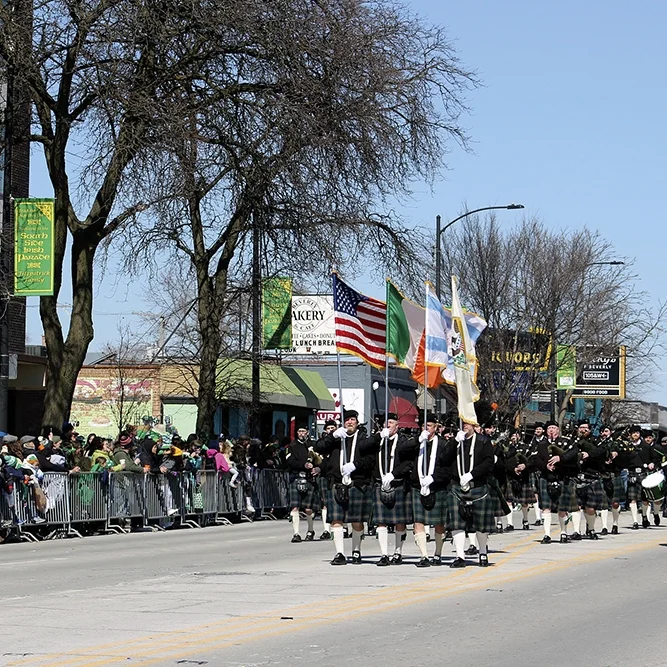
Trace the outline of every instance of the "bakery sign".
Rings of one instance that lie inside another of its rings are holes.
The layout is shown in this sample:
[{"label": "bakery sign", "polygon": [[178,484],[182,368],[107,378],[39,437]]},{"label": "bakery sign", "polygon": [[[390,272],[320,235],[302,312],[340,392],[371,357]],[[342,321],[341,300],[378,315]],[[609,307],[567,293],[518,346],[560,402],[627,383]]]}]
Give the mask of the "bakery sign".
[{"label": "bakery sign", "polygon": [[299,354],[327,354],[336,352],[335,341],[333,295],[292,295],[292,353]]}]

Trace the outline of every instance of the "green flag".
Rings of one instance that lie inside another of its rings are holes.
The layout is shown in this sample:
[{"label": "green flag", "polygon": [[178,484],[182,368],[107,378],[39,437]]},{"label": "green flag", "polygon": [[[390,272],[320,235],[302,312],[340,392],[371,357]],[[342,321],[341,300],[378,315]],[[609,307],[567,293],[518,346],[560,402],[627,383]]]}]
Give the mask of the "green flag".
[{"label": "green flag", "polygon": [[262,300],[263,344],[264,349],[291,349],[292,345],[292,282],[291,278],[277,277],[264,280]]},{"label": "green flag", "polygon": [[387,322],[386,327],[386,353],[394,357],[398,365],[413,369],[419,345],[420,338],[425,327],[425,317],[424,308],[416,304],[403,296],[391,281],[387,280],[386,289]]},{"label": "green flag", "polygon": [[54,249],[54,199],[14,199],[15,230],[14,267],[14,295],[19,296],[52,296],[54,291],[53,259]]}]

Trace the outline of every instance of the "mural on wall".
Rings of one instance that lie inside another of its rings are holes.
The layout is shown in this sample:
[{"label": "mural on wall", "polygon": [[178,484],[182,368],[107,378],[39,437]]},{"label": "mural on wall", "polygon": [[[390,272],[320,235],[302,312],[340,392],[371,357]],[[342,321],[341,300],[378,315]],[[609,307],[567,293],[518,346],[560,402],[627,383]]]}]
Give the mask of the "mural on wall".
[{"label": "mural on wall", "polygon": [[104,378],[79,378],[76,382],[70,417],[71,421],[79,423],[78,430],[82,433],[96,432],[98,435],[116,437],[120,428],[128,423],[139,423],[143,415],[152,415],[153,379],[108,377]]}]

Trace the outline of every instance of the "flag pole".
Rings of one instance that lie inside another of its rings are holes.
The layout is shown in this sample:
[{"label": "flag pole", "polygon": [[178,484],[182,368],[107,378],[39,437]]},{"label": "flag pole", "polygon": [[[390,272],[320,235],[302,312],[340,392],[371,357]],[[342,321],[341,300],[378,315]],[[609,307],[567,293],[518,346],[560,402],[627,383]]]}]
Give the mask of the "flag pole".
[{"label": "flag pole", "polygon": [[[338,381],[339,396],[340,410],[340,423],[342,427],[344,423],[344,407],[343,400],[342,381],[341,366],[340,351],[337,345],[336,348],[337,367]],[[336,287],[337,276],[336,271],[332,272],[333,292],[334,296],[337,292]]]},{"label": "flag pole", "polygon": [[[389,360],[388,346],[390,318],[388,312],[387,315],[385,333],[385,427],[387,427],[387,417],[389,409],[389,395],[388,382]],[[388,302],[389,278],[386,281],[386,287],[385,298],[387,304]]]},{"label": "flag pole", "polygon": [[428,376],[427,351],[428,347],[428,281],[425,285],[425,322],[424,337],[425,335],[424,344],[424,386],[423,395],[424,415],[423,430],[426,430],[427,418],[427,398]]}]

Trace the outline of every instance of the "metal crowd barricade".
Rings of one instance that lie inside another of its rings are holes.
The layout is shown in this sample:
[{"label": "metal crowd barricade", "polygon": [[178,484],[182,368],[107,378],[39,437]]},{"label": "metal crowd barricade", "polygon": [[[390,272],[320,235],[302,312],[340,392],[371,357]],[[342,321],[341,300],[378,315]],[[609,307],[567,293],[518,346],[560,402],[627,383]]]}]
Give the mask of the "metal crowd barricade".
[{"label": "metal crowd barricade", "polygon": [[144,473],[121,472],[110,472],[109,479],[107,514],[107,529],[126,532],[127,528],[124,524],[129,520],[139,521],[143,524],[146,514],[146,505],[144,491]]},{"label": "metal crowd barricade", "polygon": [[161,523],[168,519],[172,519],[180,514],[182,497],[178,476],[170,473],[162,474],[149,473],[144,476],[144,494],[146,510],[145,517],[146,522],[157,521]]},{"label": "metal crowd barricade", "polygon": [[286,471],[267,469],[262,469],[259,478],[259,490],[258,495],[260,502],[261,516],[265,518],[277,519],[272,512],[277,509],[289,509],[289,476]]},{"label": "metal crowd barricade", "polygon": [[218,494],[217,475],[215,471],[185,472],[181,474],[182,502],[181,512],[184,519],[189,525],[193,524],[198,527],[207,521],[213,523],[218,511]]},{"label": "metal crowd barricade", "polygon": [[107,524],[107,494],[109,483],[109,473],[91,472],[70,474],[69,484],[70,524],[92,524],[96,523],[103,524],[105,529]]},{"label": "metal crowd barricade", "polygon": [[[47,509],[45,516],[47,525],[55,529],[48,535],[47,539],[55,537],[66,537],[72,535],[82,537],[78,531],[72,528],[71,482],[69,473],[45,473],[41,482],[42,489],[47,499]],[[102,520],[105,520],[105,509],[102,505]]]}]

